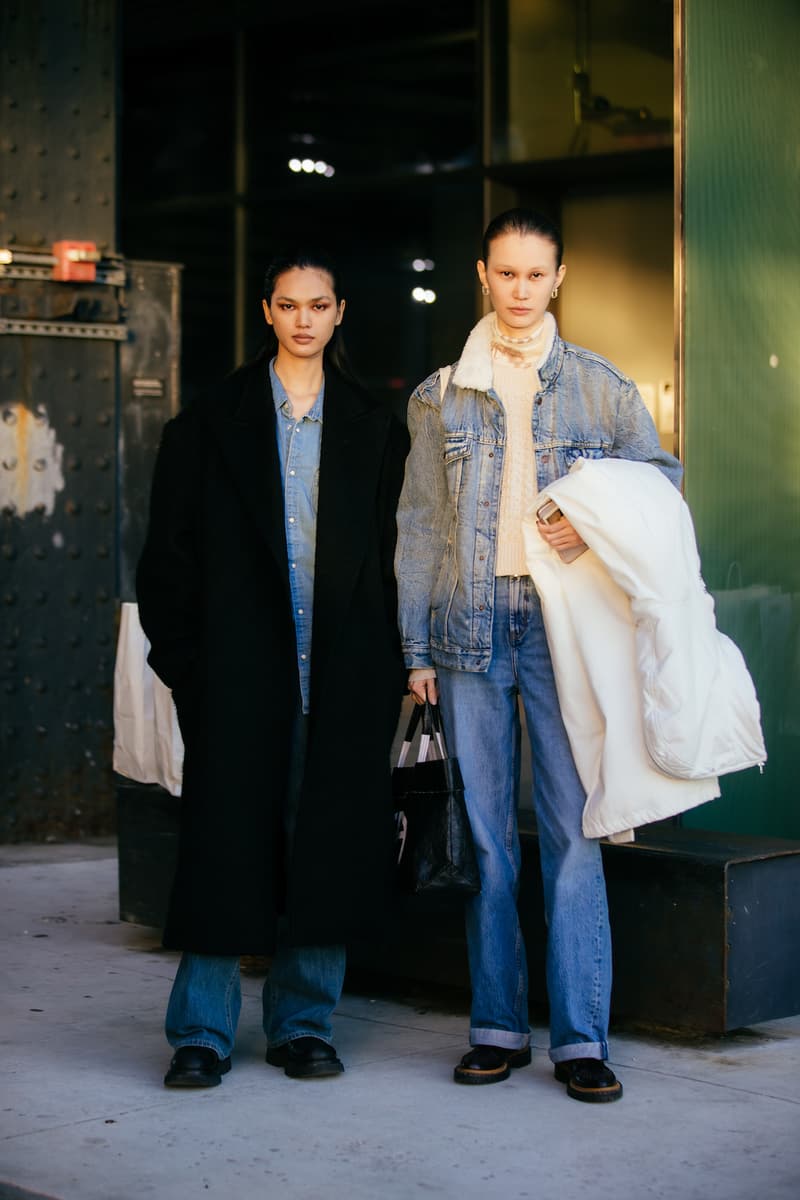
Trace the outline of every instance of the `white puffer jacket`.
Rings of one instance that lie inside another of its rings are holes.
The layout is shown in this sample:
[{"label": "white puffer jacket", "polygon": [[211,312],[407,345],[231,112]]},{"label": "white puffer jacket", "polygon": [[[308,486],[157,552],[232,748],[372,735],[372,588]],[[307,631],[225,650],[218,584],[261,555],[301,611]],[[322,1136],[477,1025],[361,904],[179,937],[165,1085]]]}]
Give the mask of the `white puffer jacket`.
[{"label": "white puffer jacket", "polygon": [[[691,514],[680,494],[654,465],[619,459],[578,459],[569,472],[541,492],[524,527],[528,566],[540,597],[562,711],[579,774],[587,794],[582,827],[588,837],[610,836],[682,812],[719,795],[718,775],[763,765],[766,759],[758,700],[743,657],[734,643],[717,629],[713,602],[704,585]],[[548,496],[556,502],[591,549],[571,563],[564,563],[537,533],[535,511]]]}]

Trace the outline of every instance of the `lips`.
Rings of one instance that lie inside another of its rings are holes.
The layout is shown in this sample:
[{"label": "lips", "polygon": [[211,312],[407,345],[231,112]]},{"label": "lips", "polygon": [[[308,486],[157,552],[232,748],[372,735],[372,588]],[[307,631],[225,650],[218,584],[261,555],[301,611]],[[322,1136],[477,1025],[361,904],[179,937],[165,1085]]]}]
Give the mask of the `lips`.
[{"label": "lips", "polygon": [[310,343],[314,338],[310,335],[293,335],[292,340],[299,343],[304,344]]}]

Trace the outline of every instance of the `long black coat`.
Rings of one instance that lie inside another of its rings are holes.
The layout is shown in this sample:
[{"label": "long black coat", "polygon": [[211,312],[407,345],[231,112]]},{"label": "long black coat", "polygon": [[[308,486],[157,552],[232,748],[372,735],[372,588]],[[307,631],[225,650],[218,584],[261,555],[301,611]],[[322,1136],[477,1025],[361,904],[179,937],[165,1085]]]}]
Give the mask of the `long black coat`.
[{"label": "long black coat", "polygon": [[185,743],[179,858],[164,935],[166,947],[213,954],[269,954],[274,950],[277,917],[285,914],[288,939],[297,945],[342,942],[376,932],[392,892],[393,838],[389,755],[405,685],[397,622],[394,572],[395,514],[407,450],[407,431],[396,417],[327,368],[320,460],[307,757],[291,860],[285,860],[282,816],[287,784],[290,732],[299,692],[274,407],[266,364],[239,368],[210,399],[198,401],[165,425],[154,474],[148,532],[136,577],[141,623],[151,643],[150,665],[173,692]]}]

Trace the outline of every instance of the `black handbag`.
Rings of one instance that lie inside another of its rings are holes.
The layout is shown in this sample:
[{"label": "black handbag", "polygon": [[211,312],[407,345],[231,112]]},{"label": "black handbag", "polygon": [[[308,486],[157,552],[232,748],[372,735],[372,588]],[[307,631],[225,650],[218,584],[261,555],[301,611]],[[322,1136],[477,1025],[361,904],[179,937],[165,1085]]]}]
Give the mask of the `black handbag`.
[{"label": "black handbag", "polygon": [[[393,798],[397,824],[398,850],[397,884],[400,891],[408,895],[430,894],[468,897],[480,892],[480,877],[471,828],[464,798],[464,787],[457,759],[447,753],[438,705],[426,701],[424,705],[415,704],[392,777]],[[404,765],[420,721],[422,726],[416,763]]]}]

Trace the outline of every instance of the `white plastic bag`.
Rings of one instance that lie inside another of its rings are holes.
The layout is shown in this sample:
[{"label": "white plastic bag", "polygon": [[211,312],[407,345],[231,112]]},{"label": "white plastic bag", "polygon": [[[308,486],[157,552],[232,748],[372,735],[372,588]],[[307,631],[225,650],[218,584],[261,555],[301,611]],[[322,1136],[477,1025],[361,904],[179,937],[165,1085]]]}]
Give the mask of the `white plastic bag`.
[{"label": "white plastic bag", "polygon": [[184,749],[171,692],[155,674],[146,662],[150,646],[139,621],[137,603],[126,602],[121,605],[120,623],[114,677],[114,725],[113,770],[138,782],[159,784],[173,796],[181,795],[183,756]]}]

